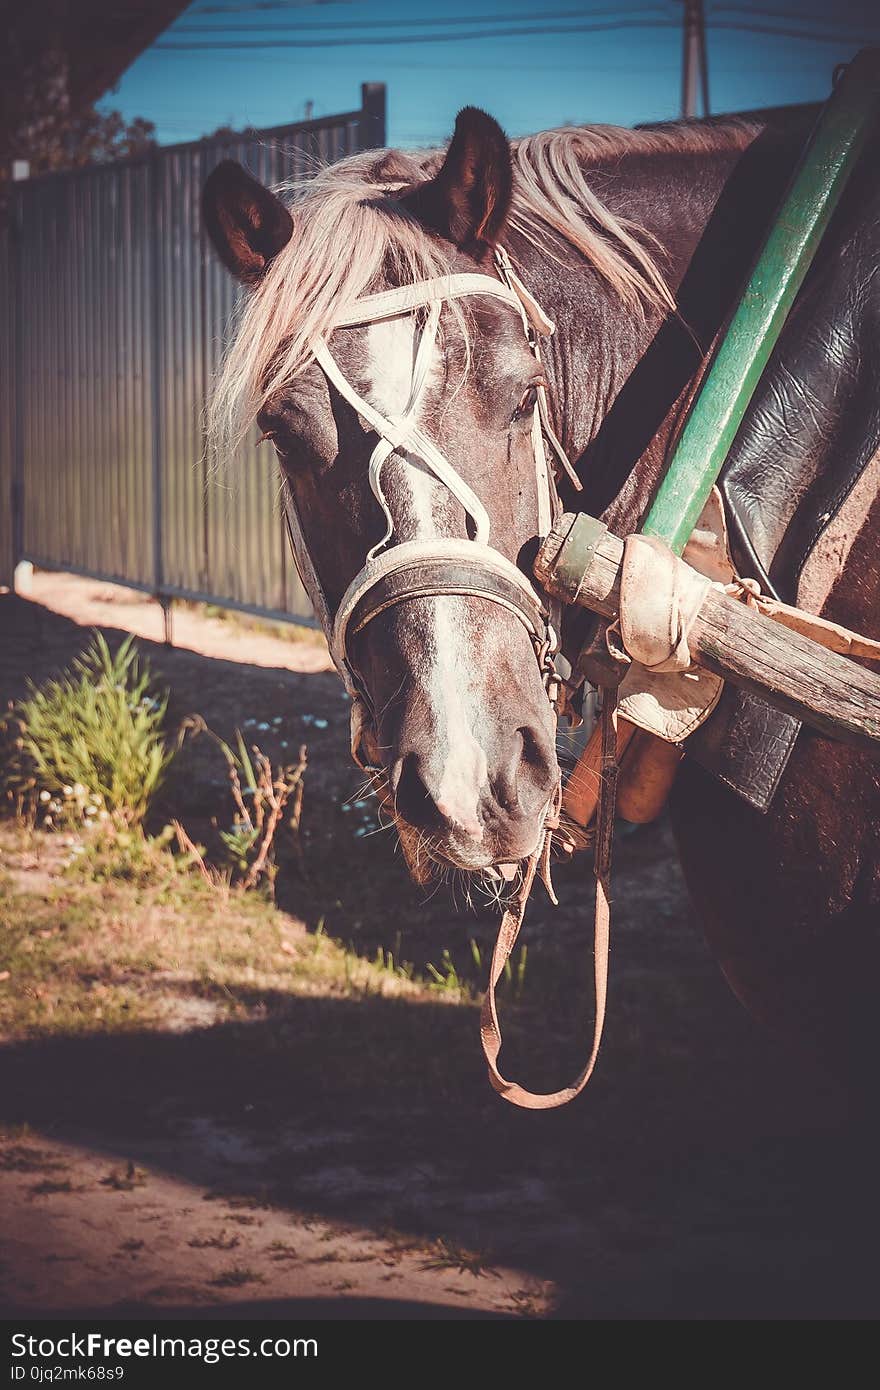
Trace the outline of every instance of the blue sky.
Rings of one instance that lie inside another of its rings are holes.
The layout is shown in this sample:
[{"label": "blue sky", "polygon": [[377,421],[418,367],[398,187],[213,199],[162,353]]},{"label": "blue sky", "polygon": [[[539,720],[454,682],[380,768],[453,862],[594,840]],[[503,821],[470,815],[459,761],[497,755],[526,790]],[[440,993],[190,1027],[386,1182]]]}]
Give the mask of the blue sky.
[{"label": "blue sky", "polygon": [[[154,120],[162,144],[195,139],[221,125],[263,127],[302,119],[308,101],[317,116],[358,107],[361,81],[384,81],[388,87],[388,144],[406,146],[432,145],[448,138],[457,109],[468,103],[484,106],[512,136],[561,124],[605,121],[625,125],[679,114],[682,5],[675,0],[651,0],[645,5],[620,0],[452,0],[414,5],[411,0],[255,0],[194,0],[175,23],[138,58],[100,105]],[[851,57],[866,37],[880,44],[880,5],[869,0],[741,0],[727,5],[706,0],[711,109],[724,111],[821,99],[827,94],[834,65]]]}]

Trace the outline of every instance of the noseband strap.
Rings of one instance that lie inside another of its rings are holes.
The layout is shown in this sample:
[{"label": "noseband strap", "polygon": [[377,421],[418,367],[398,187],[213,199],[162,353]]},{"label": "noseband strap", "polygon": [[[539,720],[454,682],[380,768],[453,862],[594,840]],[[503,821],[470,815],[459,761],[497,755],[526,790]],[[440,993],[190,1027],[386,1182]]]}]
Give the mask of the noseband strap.
[{"label": "noseband strap", "polygon": [[443,594],[481,597],[503,606],[518,617],[534,641],[542,641],[547,635],[549,612],[524,574],[500,552],[475,541],[451,538],[405,542],[368,561],[349,586],[339,605],[330,639],[331,653],[338,667],[345,667],[349,679],[353,673],[348,660],[348,643],[374,618],[391,606],[412,599]]}]

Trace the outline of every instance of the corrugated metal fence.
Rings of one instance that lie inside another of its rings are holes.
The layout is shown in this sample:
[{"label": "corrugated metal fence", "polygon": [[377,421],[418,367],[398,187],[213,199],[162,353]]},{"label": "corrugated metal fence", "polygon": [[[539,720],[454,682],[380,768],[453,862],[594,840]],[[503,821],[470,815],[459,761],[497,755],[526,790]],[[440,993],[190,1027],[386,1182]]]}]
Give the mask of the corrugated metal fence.
[{"label": "corrugated metal fence", "polygon": [[314,157],[329,161],[385,142],[385,90],[383,84],[363,84],[361,110],[315,121],[155,151],[147,159],[53,175],[12,186],[9,222],[0,235],[0,394],[0,582],[7,582],[17,560],[130,584],[163,598],[189,597],[308,622],[312,611],[288,555],[278,504],[274,458],[249,443],[234,471],[222,483],[206,478],[201,421],[205,397],[235,300],[235,284],[207,246],[200,230],[200,192],[209,170],[222,158],[236,158],[267,184],[305,173]]}]

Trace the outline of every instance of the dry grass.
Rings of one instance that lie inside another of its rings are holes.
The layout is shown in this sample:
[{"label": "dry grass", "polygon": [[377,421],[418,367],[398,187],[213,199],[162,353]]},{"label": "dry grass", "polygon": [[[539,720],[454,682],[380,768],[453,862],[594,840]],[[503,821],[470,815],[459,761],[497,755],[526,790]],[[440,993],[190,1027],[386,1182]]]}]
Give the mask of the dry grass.
[{"label": "dry grass", "polygon": [[[196,1023],[265,1016],[265,996],[436,999],[436,990],[381,960],[367,961],[325,935],[311,936],[299,919],[274,907],[265,896],[212,885],[163,845],[135,833],[98,838],[50,835],[7,822],[0,824],[0,970],[9,974],[0,981],[0,1037],[8,1039],[53,1034],[124,1031],[149,1027],[174,1030]],[[446,997],[458,1003],[454,990]]]}]

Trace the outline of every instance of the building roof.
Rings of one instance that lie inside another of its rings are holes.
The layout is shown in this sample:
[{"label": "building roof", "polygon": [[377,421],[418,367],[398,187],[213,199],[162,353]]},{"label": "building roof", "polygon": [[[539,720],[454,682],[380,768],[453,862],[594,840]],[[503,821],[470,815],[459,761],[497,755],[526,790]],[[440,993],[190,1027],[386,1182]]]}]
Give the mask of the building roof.
[{"label": "building roof", "polygon": [[74,111],[90,106],[118,82],[124,71],[187,6],[189,0],[0,0],[4,23],[4,42],[0,70],[9,65],[9,77],[29,67],[50,52],[61,53],[67,60],[69,98]]},{"label": "building roof", "polygon": [[66,36],[70,65],[70,94],[72,103],[77,107],[90,105],[116,84],[126,69],[187,6],[190,0],[75,0],[68,8]]}]

